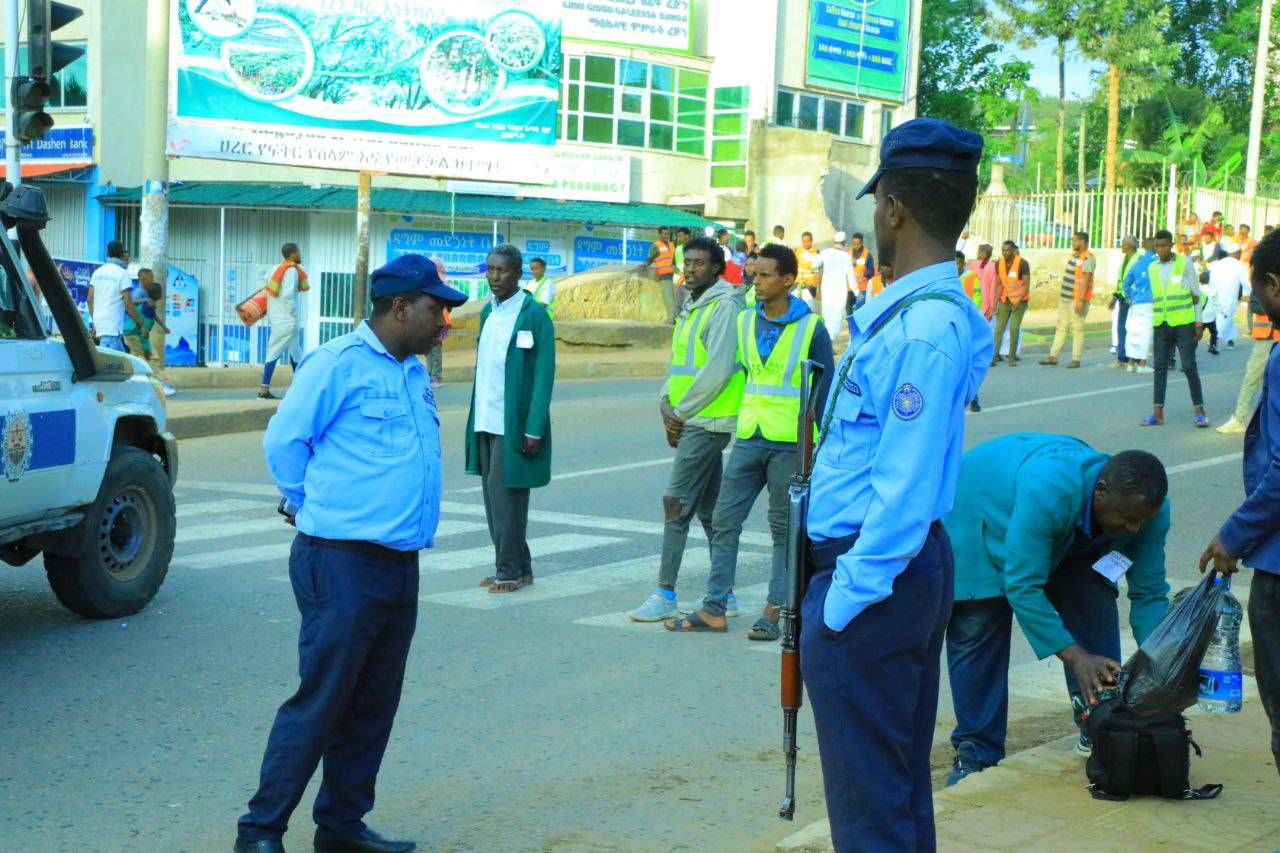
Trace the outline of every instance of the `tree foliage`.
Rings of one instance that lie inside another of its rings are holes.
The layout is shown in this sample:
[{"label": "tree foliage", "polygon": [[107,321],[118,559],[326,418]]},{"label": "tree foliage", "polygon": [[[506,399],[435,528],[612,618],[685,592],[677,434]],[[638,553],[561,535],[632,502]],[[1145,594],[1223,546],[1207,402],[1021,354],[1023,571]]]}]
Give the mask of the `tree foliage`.
[{"label": "tree foliage", "polygon": [[983,0],[929,0],[922,9],[922,45],[918,100],[918,114],[944,119],[954,124],[986,135],[993,127],[1010,122],[1028,85],[1031,63],[1019,60],[1003,60],[1000,55],[1000,46],[984,38],[982,23],[988,11]]}]

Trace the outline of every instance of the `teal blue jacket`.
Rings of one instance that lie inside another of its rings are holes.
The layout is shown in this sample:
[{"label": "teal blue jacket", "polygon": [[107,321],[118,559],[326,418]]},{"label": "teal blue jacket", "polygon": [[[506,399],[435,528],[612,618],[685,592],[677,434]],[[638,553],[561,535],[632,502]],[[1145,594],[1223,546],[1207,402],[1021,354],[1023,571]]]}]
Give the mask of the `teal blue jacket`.
[{"label": "teal blue jacket", "polygon": [[[1101,469],[1110,457],[1077,439],[1058,435],[1019,433],[1004,436],[970,449],[963,458],[954,508],[943,520],[954,550],[956,572],[955,601],[1006,597],[1035,653],[1043,660],[1076,643],[1043,590],[1080,530],[1091,524],[1092,494]],[[1170,506],[1167,498],[1158,515],[1135,534],[1111,537],[1108,544],[1111,551],[1119,551],[1134,562],[1124,577],[1131,603],[1130,624],[1140,644],[1165,614],[1169,588],[1165,574],[1165,542],[1170,524]]]}]

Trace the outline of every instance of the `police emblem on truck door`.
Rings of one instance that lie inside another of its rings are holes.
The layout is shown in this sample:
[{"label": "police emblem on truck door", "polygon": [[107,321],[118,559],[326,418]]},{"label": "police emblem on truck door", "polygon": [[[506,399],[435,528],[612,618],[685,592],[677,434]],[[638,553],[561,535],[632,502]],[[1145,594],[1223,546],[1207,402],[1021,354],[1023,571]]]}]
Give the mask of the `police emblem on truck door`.
[{"label": "police emblem on truck door", "polygon": [[17,481],[28,468],[32,456],[33,436],[30,418],[26,412],[21,410],[12,410],[5,416],[3,424],[3,457],[4,475],[11,482]]}]

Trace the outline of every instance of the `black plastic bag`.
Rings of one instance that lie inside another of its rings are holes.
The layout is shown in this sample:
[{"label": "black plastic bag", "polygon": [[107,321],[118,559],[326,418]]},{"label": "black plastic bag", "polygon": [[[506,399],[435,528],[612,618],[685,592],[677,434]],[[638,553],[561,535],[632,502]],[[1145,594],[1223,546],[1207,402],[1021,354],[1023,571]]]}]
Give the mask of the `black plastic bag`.
[{"label": "black plastic bag", "polygon": [[1130,713],[1145,715],[1179,712],[1196,703],[1198,695],[1199,669],[1217,624],[1227,587],[1225,583],[1214,583],[1215,574],[1211,571],[1206,574],[1203,582],[1178,592],[1166,614],[1138,650],[1124,665],[1117,681],[1120,704]]}]

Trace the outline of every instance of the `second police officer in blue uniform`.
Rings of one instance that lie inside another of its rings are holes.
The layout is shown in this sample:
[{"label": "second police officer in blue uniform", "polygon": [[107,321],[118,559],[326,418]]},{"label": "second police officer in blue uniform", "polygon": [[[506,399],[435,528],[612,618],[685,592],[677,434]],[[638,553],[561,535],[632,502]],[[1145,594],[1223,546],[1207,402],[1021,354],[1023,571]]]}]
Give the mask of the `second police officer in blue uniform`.
[{"label": "second police officer in blue uniform", "polygon": [[444,328],[443,310],[464,303],[466,296],[442,283],[435,263],[424,257],[408,254],[375,271],[371,278],[372,314],[367,323],[307,354],[263,439],[267,465],[284,498],[280,511],[299,529],[290,554],[290,577],[301,618],[298,691],[279,708],[267,743],[259,787],[239,825],[236,853],[284,851],[281,840],[291,815],[322,758],[324,776],[314,805],[315,850],[408,853],[414,842],[385,840],[362,822],[373,805],[375,781],[399,702],[406,662],[416,624],[420,550],[432,545],[439,517],[441,485],[439,418],[425,367],[417,357],[438,345]]},{"label": "second police officer in blue uniform", "polygon": [[801,662],[816,726],[835,850],[931,850],[935,848],[930,762],[938,697],[941,650],[954,592],[951,546],[939,521],[952,507],[963,447],[963,413],[984,379],[994,349],[988,324],[966,296],[956,275],[954,247],[975,203],[982,137],[936,119],[916,119],[893,129],[883,142],[879,169],[859,195],[875,192],[874,223],[880,258],[896,272],[894,284],[851,316],[851,342],[839,365],[823,418],[822,439],[812,474],[808,526],[816,570],[802,607]]}]

